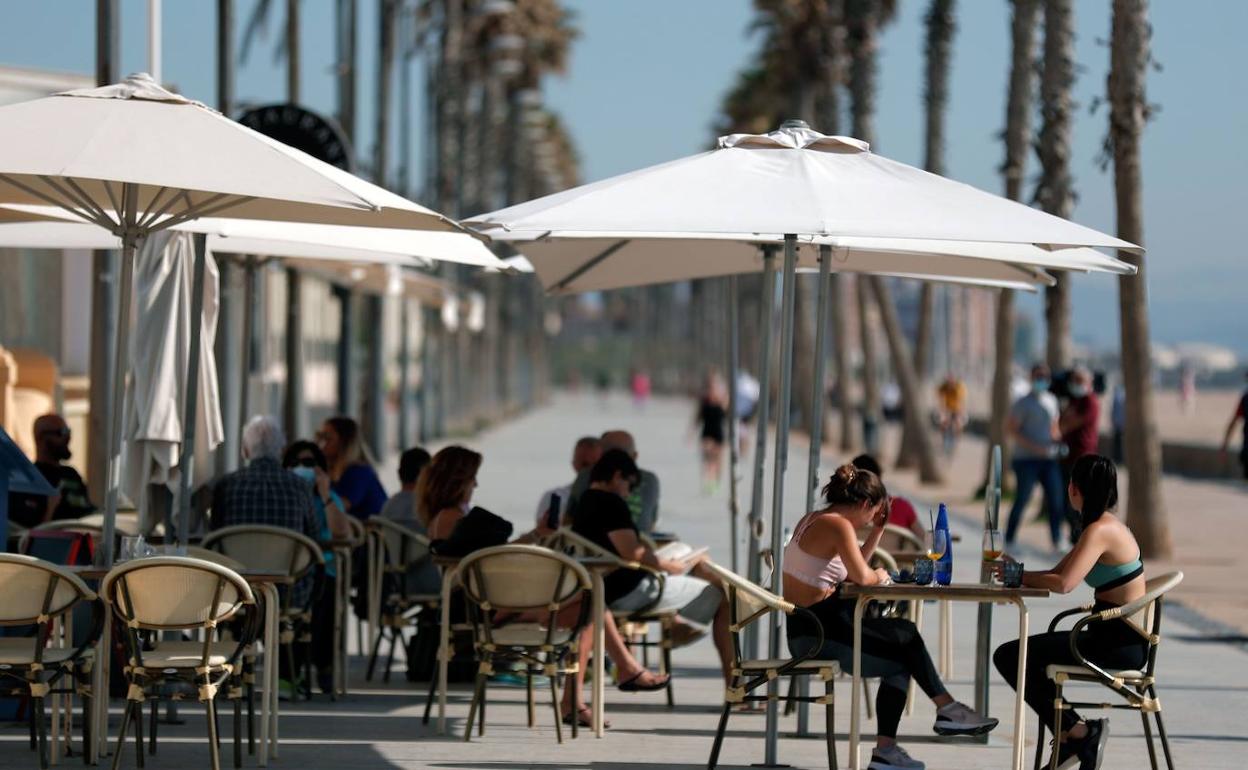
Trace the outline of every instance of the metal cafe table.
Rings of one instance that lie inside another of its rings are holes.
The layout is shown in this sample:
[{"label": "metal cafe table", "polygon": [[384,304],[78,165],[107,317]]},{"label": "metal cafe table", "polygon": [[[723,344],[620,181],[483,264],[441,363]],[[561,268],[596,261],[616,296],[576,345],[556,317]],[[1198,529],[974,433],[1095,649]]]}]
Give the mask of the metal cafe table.
[{"label": "metal cafe table", "polygon": [[[893,584],[865,586],[846,583],[841,586],[841,596],[855,599],[853,645],[853,675],[849,753],[851,770],[861,770],[859,751],[862,688],[860,675],[862,650],[861,639],[863,613],[870,600],[896,601],[907,600],[913,601],[934,600],[940,601],[1003,604],[1012,602],[1018,609],[1020,642],[1016,698],[1014,710],[1013,755],[1011,766],[1015,770],[1023,770],[1025,713],[1024,690],[1028,626],[1028,611],[1024,600],[1049,597],[1048,590],[1033,588],[1009,588],[997,585],[970,583],[939,585]],[[976,663],[985,668],[989,664],[986,658]]]}]

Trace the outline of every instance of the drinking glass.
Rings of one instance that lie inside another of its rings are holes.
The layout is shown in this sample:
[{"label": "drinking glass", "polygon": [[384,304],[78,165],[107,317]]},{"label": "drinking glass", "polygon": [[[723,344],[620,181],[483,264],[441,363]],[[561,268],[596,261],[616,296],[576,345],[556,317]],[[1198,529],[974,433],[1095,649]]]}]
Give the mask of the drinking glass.
[{"label": "drinking glass", "polygon": [[997,561],[1003,555],[1003,539],[1000,531],[995,529],[987,529],[983,532],[982,543],[982,556],[985,563]]},{"label": "drinking glass", "polygon": [[944,555],[948,547],[948,533],[942,529],[936,529],[926,531],[925,541],[928,559],[933,563],[933,570],[935,565]]},{"label": "drinking glass", "polygon": [[915,559],[914,566],[914,582],[918,585],[929,585],[932,581],[934,573],[934,562],[930,559],[923,557]]},{"label": "drinking glass", "polygon": [[1016,588],[1021,587],[1024,566],[1022,562],[1006,561],[1003,566],[1002,581],[1004,586],[1010,588]]},{"label": "drinking glass", "polygon": [[145,550],[144,539],[142,535],[124,536],[121,539],[120,552],[118,557],[118,561],[127,561],[140,558],[145,555]]}]

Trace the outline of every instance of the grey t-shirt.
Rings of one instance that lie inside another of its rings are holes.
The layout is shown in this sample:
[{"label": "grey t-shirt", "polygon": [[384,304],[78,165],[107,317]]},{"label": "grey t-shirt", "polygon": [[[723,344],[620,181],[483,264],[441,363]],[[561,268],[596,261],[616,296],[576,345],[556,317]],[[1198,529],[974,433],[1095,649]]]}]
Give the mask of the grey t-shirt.
[{"label": "grey t-shirt", "polygon": [[[1052,432],[1052,427],[1058,417],[1059,409],[1056,397],[1050,392],[1039,393],[1032,392],[1013,403],[1010,412],[1010,417],[1018,423],[1018,433],[1032,443],[1052,449],[1055,445]],[[1050,459],[1054,457],[1051,451],[1037,453],[1027,446],[1018,443],[1013,450],[1014,459]]]},{"label": "grey t-shirt", "polygon": [[380,512],[380,516],[413,529],[423,534],[425,530],[418,518],[415,506],[415,494],[411,491],[400,491],[389,498],[383,506]]}]

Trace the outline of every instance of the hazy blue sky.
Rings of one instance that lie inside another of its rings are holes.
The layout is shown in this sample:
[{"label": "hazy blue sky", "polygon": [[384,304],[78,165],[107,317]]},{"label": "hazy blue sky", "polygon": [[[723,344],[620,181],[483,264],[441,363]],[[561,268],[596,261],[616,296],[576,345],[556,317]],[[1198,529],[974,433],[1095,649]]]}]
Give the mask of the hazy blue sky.
[{"label": "hazy blue sky", "polygon": [[[1248,318],[1243,309],[1248,273],[1233,223],[1243,205],[1242,182],[1248,175],[1248,110],[1242,86],[1233,86],[1248,64],[1241,32],[1248,27],[1248,3],[1189,0],[1153,3],[1154,51],[1163,68],[1149,77],[1150,98],[1162,108],[1147,132],[1144,148],[1145,232],[1155,340],[1162,342],[1212,340],[1248,353]],[[549,83],[547,100],[565,115],[580,149],[587,181],[692,153],[707,146],[720,97],[759,45],[749,34],[750,0],[573,0],[582,35],[575,47],[568,76]],[[999,167],[1008,59],[1008,18],[1005,0],[962,0],[959,5],[948,130],[948,175],[995,192],[1001,190]],[[1092,101],[1105,90],[1110,14],[1108,0],[1080,0],[1076,5],[1079,106],[1072,163],[1078,194],[1077,221],[1113,232],[1112,180],[1096,163],[1107,119],[1104,109],[1091,113]],[[899,18],[882,33],[876,151],[916,165],[922,158],[922,18],[925,0],[901,0]],[[0,63],[92,72],[94,4],[85,0],[45,0],[39,3],[6,3],[0,11]],[[187,94],[211,103],[215,97],[215,3],[165,0],[164,78]],[[303,0],[303,101],[314,110],[334,111],[332,0]],[[1075,329],[1078,339],[1113,344],[1117,338],[1117,303],[1114,279],[1079,275],[1075,281]],[[269,34],[238,69],[237,96],[247,102],[279,101],[284,95],[284,69],[273,53],[283,3],[277,3]],[[122,0],[122,71],[146,69],[144,0]],[[362,68],[370,74],[375,65],[376,1],[360,0]],[[361,79],[360,154],[372,147],[372,77]],[[240,28],[254,3],[237,0]]]}]

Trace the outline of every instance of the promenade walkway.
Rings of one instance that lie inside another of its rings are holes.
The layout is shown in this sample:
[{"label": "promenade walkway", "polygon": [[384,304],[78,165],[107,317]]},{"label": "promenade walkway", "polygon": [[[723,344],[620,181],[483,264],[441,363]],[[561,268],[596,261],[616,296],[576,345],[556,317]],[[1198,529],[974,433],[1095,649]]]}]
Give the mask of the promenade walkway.
[{"label": "promenade walkway", "polygon": [[[712,646],[705,641],[676,653],[676,709],[666,709],[662,694],[626,695],[608,687],[607,716],[613,726],[601,741],[584,732],[578,740],[556,746],[546,691],[539,691],[538,728],[526,728],[522,689],[492,688],[486,735],[466,745],[461,739],[469,694],[462,686],[452,691],[449,711],[452,736],[438,736],[420,724],[424,686],[404,684],[400,669],[390,686],[364,686],[361,659],[354,659],[351,696],[332,704],[322,696],[309,703],[283,704],[281,757],[271,767],[377,770],[396,768],[542,768],[554,770],[705,767],[722,693]],[[713,558],[728,563],[726,488],[707,498],[700,494],[696,446],[689,431],[693,405],[679,400],[657,399],[639,412],[622,395],[601,403],[595,395],[560,396],[552,405],[466,441],[486,454],[476,502],[510,518],[520,531],[531,525],[540,491],[571,478],[568,460],[577,436],[625,426],[637,435],[641,466],[657,471],[662,481],[662,528],[679,532],[688,541],[710,544]],[[1161,663],[1161,695],[1179,766],[1193,768],[1238,768],[1248,741],[1242,710],[1248,690],[1248,655],[1239,647],[1211,640],[1204,629],[1168,617]],[[902,741],[931,768],[995,770],[1008,766],[1012,692],[994,675],[992,711],[1003,722],[986,747],[937,742],[931,731],[933,708],[924,700],[902,724]],[[147,758],[149,768],[207,767],[202,711],[195,703],[181,705],[186,726],[161,726],[159,755]],[[1139,719],[1121,712],[1114,714],[1109,756],[1103,767],[1114,770],[1148,766]],[[733,716],[721,767],[745,767],[762,760],[762,715]],[[970,700],[974,608],[955,605],[955,672],[949,686],[955,695]],[[964,537],[954,556],[957,580],[972,580],[978,569],[978,527],[973,506],[964,506],[969,518],[956,522]],[[36,767],[22,725],[0,729],[0,770]],[[782,739],[780,761],[799,768],[826,767],[822,736],[811,739]],[[805,449],[796,442],[790,459],[787,522],[790,527],[802,513]],[[1087,598],[1083,588],[1074,595],[1036,603],[1031,628],[1042,631],[1053,613]],[[847,765],[845,736],[849,718],[849,688],[839,682],[836,724],[842,768]],[[1012,639],[1016,628],[1013,612],[1003,608],[995,612],[994,641]],[[934,641],[937,612],[928,612],[927,637]],[[909,492],[917,491],[903,473],[892,484]],[[1222,538],[1228,559],[1238,536]],[[122,767],[135,767],[132,743]],[[230,719],[222,718],[223,741],[229,740]],[[784,719],[781,730],[792,733],[795,720]],[[1028,738],[1034,741],[1034,717],[1029,716]],[[954,468],[960,479],[976,466]],[[1237,535],[1248,535],[1248,528],[1235,522]],[[121,713],[114,704],[114,733]],[[925,492],[917,498],[935,501],[936,495]],[[227,741],[222,766],[230,762]],[[963,452],[980,451],[968,443]],[[1185,527],[1176,519],[1176,535]],[[958,499],[965,503],[967,484]]]}]

